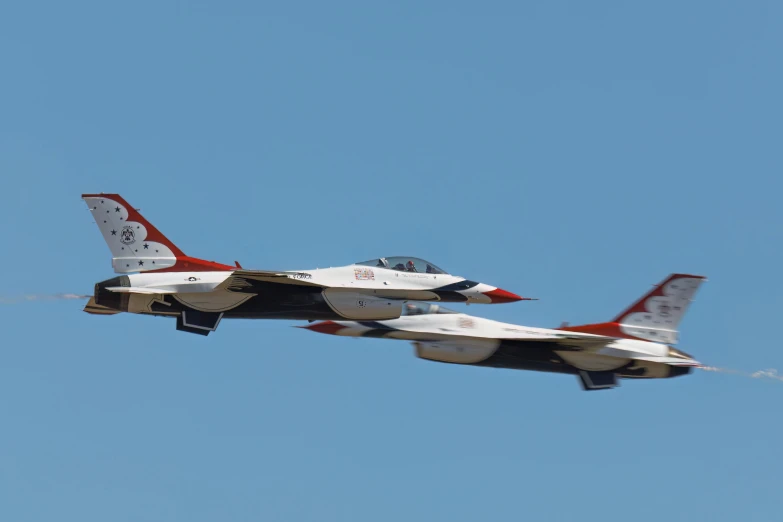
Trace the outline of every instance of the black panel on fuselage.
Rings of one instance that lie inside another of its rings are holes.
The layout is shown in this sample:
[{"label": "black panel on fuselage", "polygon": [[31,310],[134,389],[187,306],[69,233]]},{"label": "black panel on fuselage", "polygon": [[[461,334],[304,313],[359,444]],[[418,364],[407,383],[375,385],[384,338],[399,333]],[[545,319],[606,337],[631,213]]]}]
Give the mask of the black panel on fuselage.
[{"label": "black panel on fuselage", "polygon": [[503,340],[499,348],[488,359],[474,364],[478,366],[548,372],[571,374],[576,374],[578,370],[564,361],[561,357],[554,352],[553,348],[558,346],[551,343],[524,341]]},{"label": "black panel on fuselage", "polygon": [[[481,366],[578,375],[580,370],[563,360],[554,350],[571,351],[573,348],[556,344],[528,341],[503,340],[501,345],[491,357],[474,365]],[[622,378],[645,378],[647,374],[647,369],[643,367],[636,367],[633,361],[624,366],[611,372]],[[675,377],[691,373],[692,368],[671,366],[668,377]]]},{"label": "black panel on fuselage", "polygon": [[[330,308],[322,296],[322,289],[318,287],[290,285],[256,281],[252,281],[252,287],[243,288],[243,293],[250,294],[257,294],[235,308],[224,311],[224,318],[269,319],[314,320],[337,320],[344,319]],[[188,308],[171,296],[167,295],[163,298],[170,306],[159,303],[152,304],[153,312],[171,312]]]}]

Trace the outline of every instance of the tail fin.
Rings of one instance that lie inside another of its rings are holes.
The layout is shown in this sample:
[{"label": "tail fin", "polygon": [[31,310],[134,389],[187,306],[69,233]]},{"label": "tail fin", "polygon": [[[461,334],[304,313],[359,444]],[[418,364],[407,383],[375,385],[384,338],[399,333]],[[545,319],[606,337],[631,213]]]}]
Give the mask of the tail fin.
[{"label": "tail fin", "polygon": [[578,326],[560,327],[561,330],[580,332],[615,337],[620,337],[673,344],[678,342],[678,326],[699,286],[707,279],[703,276],[682,274],[672,274],[666,279],[615,318],[610,322]]},{"label": "tail fin", "polygon": [[82,197],[88,206],[112,254],[112,265],[116,273],[122,273],[152,271],[187,271],[232,270],[230,266],[188,257],[175,245],[118,194],[83,194]]}]

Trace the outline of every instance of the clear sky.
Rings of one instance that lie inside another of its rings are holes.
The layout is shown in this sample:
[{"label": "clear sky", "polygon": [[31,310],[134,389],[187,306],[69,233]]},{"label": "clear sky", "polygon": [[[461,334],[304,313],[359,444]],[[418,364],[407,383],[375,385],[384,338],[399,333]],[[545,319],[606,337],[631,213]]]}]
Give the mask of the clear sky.
[{"label": "clear sky", "polygon": [[[472,314],[534,326],[605,321],[672,271],[709,276],[684,321],[681,348],[707,364],[750,371],[783,367],[783,345],[777,335],[783,302],[781,177],[783,132],[781,2],[207,2],[6,2],[0,10],[0,253],[2,297],[63,292],[90,293],[95,282],[112,277],[109,252],[79,194],[118,191],[189,255],[261,269],[297,269],[336,266],[387,254],[426,257],[451,272],[542,300],[468,308]],[[407,342],[334,338],[293,328],[291,321],[226,321],[208,339],[177,332],[171,320],[130,316],[97,317],[82,313],[80,300],[0,303],[0,519],[11,521],[298,521],[503,520],[766,521],[780,518],[783,383],[702,372],[668,381],[628,382],[610,392],[582,393],[575,377],[446,365],[417,360]]]}]

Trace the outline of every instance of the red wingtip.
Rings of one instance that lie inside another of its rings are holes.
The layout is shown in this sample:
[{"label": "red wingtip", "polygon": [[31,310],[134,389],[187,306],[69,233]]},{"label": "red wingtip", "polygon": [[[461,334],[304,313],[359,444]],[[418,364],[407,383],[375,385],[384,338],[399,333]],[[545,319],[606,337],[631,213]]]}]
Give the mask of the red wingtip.
[{"label": "red wingtip", "polygon": [[346,326],[341,325],[333,321],[324,321],[322,322],[314,323],[310,325],[304,326],[299,327],[320,333],[327,334],[335,335],[342,329],[346,328]]},{"label": "red wingtip", "polygon": [[493,304],[498,303],[503,303],[514,302],[526,299],[516,294],[498,288],[494,290],[487,292],[483,292],[484,295],[488,296]]}]

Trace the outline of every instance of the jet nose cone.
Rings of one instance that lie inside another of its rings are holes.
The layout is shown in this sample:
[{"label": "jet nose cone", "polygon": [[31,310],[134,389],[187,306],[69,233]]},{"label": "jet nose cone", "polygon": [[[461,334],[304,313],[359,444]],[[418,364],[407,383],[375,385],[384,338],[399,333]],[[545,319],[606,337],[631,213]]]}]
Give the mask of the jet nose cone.
[{"label": "jet nose cone", "polygon": [[527,299],[515,294],[502,289],[497,288],[486,292],[482,292],[485,296],[489,297],[491,303],[503,303],[514,302]]},{"label": "jet nose cone", "polygon": [[322,322],[314,323],[310,325],[298,327],[300,328],[307,329],[316,332],[326,334],[336,335],[338,332],[346,327],[335,322],[331,321],[324,321]]}]

